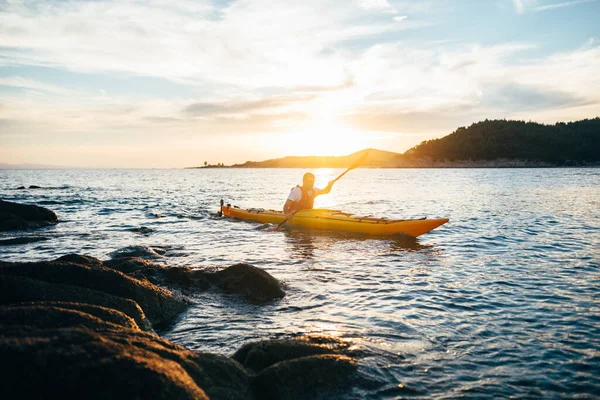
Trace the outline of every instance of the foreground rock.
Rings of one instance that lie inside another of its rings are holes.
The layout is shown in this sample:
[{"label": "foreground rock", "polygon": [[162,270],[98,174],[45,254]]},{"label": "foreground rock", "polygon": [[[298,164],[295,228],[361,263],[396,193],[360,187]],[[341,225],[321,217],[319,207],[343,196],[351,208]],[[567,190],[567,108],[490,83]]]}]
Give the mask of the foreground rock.
[{"label": "foreground rock", "polygon": [[273,340],[246,344],[231,358],[219,355],[191,351],[162,339],[153,333],[142,331],[152,328],[145,315],[155,325],[168,323],[187,305],[170,292],[151,283],[149,279],[137,279],[132,276],[147,274],[151,279],[185,283],[194,287],[199,282],[220,287],[226,291],[243,295],[254,285],[259,287],[257,299],[284,294],[281,285],[277,280],[256,267],[240,264],[215,272],[193,270],[189,268],[170,268],[139,259],[112,260],[113,270],[100,260],[91,257],[71,254],[49,262],[25,263],[0,263],[0,358],[4,366],[0,381],[7,383],[0,386],[0,399],[42,398],[87,399],[251,399],[296,399],[327,398],[329,394],[345,390],[352,383],[356,373],[357,361],[351,357],[343,343],[330,340]]},{"label": "foreground rock", "polygon": [[216,286],[227,293],[239,295],[251,302],[261,303],[284,297],[285,291],[282,283],[262,269],[248,264],[236,264],[221,270],[199,270],[186,267],[168,267],[136,257],[122,257],[107,261],[103,264],[109,267],[138,278],[144,278],[156,284],[174,285],[183,288],[188,288],[204,289],[211,285]]},{"label": "foreground rock", "polygon": [[56,214],[50,210],[45,208],[33,205],[22,204],[0,200],[0,231],[7,231],[11,230],[36,228],[56,224],[58,221]]},{"label": "foreground rock", "polygon": [[[21,301],[32,301],[45,299],[53,301],[70,301],[85,302],[87,298],[93,298],[97,304],[114,308],[125,313],[135,319],[140,324],[144,325],[142,317],[135,312],[135,306],[124,306],[127,300],[137,303],[141,308],[144,314],[155,327],[165,326],[171,323],[187,306],[186,302],[175,296],[169,291],[156,286],[149,282],[131,278],[124,274],[101,265],[86,265],[58,260],[50,262],[26,263],[5,263],[0,266],[0,276],[8,287],[0,293],[0,300],[5,302],[17,299]],[[98,262],[91,258],[88,258],[89,263]]]}]

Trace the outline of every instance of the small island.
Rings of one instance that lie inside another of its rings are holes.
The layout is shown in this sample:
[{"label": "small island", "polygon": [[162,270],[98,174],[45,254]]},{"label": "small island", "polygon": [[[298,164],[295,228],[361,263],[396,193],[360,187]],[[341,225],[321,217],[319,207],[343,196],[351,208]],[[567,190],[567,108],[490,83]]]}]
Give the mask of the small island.
[{"label": "small island", "polygon": [[460,127],[450,134],[442,138],[425,141],[402,154],[374,149],[367,149],[344,156],[292,156],[262,161],[248,161],[244,163],[227,166],[222,164],[201,166],[193,168],[344,168],[353,163],[368,151],[368,155],[361,167],[380,168],[497,168],[600,166],[600,117],[567,123],[559,122],[553,125],[511,120],[487,120],[473,124],[468,127]]}]

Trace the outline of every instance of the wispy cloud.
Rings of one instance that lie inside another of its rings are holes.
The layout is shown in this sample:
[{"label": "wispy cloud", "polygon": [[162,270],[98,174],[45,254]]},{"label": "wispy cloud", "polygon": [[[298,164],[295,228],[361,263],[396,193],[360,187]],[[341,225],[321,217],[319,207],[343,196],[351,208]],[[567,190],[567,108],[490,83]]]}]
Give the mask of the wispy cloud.
[{"label": "wispy cloud", "polygon": [[598,0],[573,0],[575,1],[570,1],[558,3],[548,4],[535,7],[535,11],[543,11],[553,9],[566,7],[573,6],[579,4],[586,3],[595,2]]},{"label": "wispy cloud", "polygon": [[515,9],[518,14],[522,14],[524,11],[524,7],[523,0],[513,0],[513,2]]}]

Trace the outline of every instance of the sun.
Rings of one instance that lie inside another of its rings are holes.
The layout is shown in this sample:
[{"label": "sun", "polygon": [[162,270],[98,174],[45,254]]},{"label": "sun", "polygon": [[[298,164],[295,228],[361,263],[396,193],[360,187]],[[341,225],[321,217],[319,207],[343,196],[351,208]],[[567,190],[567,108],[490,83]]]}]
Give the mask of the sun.
[{"label": "sun", "polygon": [[366,133],[357,131],[346,125],[331,119],[323,118],[310,120],[301,130],[282,135],[282,138],[285,143],[286,155],[307,156],[340,156],[349,154],[366,148],[368,142]]}]

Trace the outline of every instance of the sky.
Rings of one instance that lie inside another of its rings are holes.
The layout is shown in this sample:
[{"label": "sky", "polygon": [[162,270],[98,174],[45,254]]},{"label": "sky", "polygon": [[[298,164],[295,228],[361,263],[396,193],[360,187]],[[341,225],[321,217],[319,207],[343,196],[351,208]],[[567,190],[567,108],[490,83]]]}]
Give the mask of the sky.
[{"label": "sky", "polygon": [[429,1],[359,0],[319,1],[237,0],[231,1],[135,0],[0,0],[0,163],[32,163],[94,168],[175,168],[212,163],[228,164],[294,155],[343,155],[369,147],[402,153],[422,141],[445,136],[461,126],[487,119],[505,118],[550,123],[600,117],[600,0],[447,0]]}]

